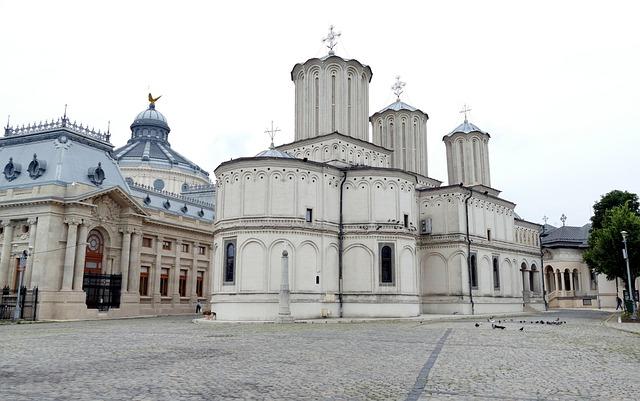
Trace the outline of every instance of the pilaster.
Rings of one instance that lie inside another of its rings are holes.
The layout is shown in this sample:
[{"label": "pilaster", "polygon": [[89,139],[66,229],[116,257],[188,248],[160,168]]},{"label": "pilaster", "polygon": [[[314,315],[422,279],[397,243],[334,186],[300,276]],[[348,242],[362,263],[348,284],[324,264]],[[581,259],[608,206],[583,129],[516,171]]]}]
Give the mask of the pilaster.
[{"label": "pilaster", "polygon": [[2,224],[4,236],[4,239],[2,247],[2,253],[0,257],[0,287],[4,288],[4,287],[8,285],[9,275],[9,267],[11,256],[11,245],[13,237],[13,227],[10,220],[3,220],[1,224]]},{"label": "pilaster", "polygon": [[67,237],[65,253],[65,258],[63,268],[63,277],[61,291],[71,291],[72,289],[76,252],[77,234],[78,225],[81,224],[81,220],[75,217],[65,218],[64,223],[68,225]]}]

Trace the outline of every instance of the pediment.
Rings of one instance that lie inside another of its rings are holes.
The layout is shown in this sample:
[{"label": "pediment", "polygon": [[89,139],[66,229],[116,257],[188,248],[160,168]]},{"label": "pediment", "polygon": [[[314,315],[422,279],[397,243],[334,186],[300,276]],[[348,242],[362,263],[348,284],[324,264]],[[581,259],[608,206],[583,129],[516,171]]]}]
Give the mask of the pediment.
[{"label": "pediment", "polygon": [[150,216],[138,203],[132,196],[117,186],[87,193],[72,199],[66,199],[66,201],[75,202],[73,201],[95,204],[97,207],[91,212],[100,218],[107,219],[115,219],[120,217],[121,213],[127,209],[131,209],[132,213],[143,216]]}]

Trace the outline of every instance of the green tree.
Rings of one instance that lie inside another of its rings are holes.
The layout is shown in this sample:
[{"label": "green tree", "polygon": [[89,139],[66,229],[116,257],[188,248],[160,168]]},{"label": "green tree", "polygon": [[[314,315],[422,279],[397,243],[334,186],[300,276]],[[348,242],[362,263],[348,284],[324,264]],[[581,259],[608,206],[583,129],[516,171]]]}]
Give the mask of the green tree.
[{"label": "green tree", "polygon": [[640,216],[640,205],[637,194],[631,193],[626,191],[614,190],[602,196],[600,200],[594,204],[594,214],[591,218],[592,226],[592,230],[602,228],[605,215],[607,211],[617,206],[621,206],[628,203],[630,208],[635,214]]},{"label": "green tree", "polygon": [[588,243],[588,248],[585,252],[583,258],[590,268],[599,273],[605,274],[608,280],[612,280],[618,277],[627,282],[626,266],[622,251],[624,247],[620,231],[628,231],[627,242],[628,252],[632,281],[640,274],[640,217],[627,203],[621,206],[613,207],[605,212],[601,228],[592,229]]}]

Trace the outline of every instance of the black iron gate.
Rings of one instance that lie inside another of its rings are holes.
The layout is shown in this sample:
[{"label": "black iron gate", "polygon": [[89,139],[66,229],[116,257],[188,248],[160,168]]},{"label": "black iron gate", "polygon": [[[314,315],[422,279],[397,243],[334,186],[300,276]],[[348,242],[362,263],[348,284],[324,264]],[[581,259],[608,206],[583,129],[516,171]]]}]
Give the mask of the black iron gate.
[{"label": "black iron gate", "polygon": [[[38,297],[38,288],[28,289],[26,287],[22,287],[20,294],[20,306],[21,308],[20,319],[36,321],[36,317]],[[2,296],[0,299],[0,320],[9,320],[13,319],[15,313],[15,309],[18,299],[18,294],[16,290],[12,291],[8,287],[2,288]]]},{"label": "black iron gate", "polygon": [[86,304],[88,309],[98,309],[102,311],[106,311],[110,308],[120,308],[120,302],[122,277],[121,274],[106,275],[102,274],[84,274],[83,281],[83,289],[86,293]]}]

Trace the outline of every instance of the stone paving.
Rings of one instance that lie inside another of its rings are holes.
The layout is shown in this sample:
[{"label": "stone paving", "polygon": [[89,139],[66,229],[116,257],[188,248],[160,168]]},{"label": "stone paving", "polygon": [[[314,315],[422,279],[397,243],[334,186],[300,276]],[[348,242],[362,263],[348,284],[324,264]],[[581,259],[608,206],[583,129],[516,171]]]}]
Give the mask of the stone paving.
[{"label": "stone paving", "polygon": [[[400,321],[341,324],[225,324],[203,325],[193,324],[190,317],[177,317],[15,325],[0,325],[0,400],[308,400],[640,400],[640,336],[608,328],[602,324],[608,313],[567,311],[534,316],[507,318],[506,330],[492,329],[484,319],[476,329],[472,320],[427,323]],[[568,322],[564,326],[510,323],[508,319],[533,321],[541,319],[550,320],[557,316]]]}]

